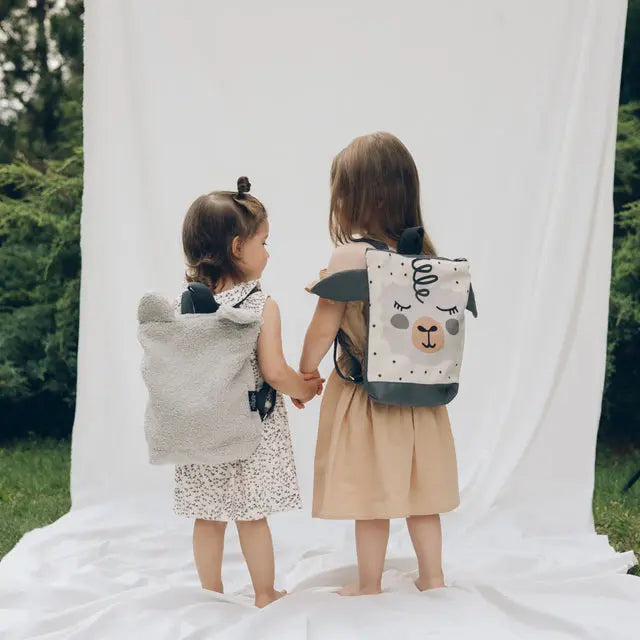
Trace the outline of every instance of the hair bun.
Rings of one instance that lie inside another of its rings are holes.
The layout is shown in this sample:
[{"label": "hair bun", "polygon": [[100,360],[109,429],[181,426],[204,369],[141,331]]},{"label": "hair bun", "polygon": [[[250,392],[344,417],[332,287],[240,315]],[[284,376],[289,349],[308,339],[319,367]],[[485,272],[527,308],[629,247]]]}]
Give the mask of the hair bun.
[{"label": "hair bun", "polygon": [[248,177],[244,176],[240,176],[237,181],[238,195],[241,196],[245,193],[249,193],[251,186]]}]

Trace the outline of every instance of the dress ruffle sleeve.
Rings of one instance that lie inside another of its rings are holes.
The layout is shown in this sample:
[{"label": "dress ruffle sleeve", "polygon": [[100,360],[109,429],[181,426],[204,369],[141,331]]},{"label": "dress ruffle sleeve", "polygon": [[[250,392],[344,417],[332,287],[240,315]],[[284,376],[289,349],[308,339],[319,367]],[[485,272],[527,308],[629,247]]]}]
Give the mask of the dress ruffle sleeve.
[{"label": "dress ruffle sleeve", "polygon": [[328,274],[328,270],[325,268],[326,269],[322,269],[319,273],[319,277],[315,280],[305,286],[305,291],[312,293],[311,289],[320,281],[325,278]]}]

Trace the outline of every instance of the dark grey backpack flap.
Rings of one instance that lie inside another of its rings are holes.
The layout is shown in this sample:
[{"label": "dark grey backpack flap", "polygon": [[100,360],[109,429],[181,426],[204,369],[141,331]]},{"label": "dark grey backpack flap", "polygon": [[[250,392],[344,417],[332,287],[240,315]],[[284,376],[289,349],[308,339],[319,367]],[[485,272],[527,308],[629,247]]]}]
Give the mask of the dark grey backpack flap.
[{"label": "dark grey backpack flap", "polygon": [[330,275],[317,282],[310,290],[310,291],[320,297],[342,302],[367,300],[368,296],[368,292],[367,273],[366,269],[355,269],[338,272]]},{"label": "dark grey backpack flap", "polygon": [[438,384],[427,385],[421,384],[370,381],[366,380],[363,387],[371,397],[378,402],[400,406],[437,406],[449,403],[457,394],[459,387],[458,383]]}]

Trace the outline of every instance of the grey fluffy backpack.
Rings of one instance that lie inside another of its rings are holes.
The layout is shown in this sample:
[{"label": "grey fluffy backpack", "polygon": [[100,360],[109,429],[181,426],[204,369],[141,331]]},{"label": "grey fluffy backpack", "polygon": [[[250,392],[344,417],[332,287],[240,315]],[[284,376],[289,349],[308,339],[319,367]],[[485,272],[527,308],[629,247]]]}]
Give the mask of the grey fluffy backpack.
[{"label": "grey fluffy backpack", "polygon": [[[367,341],[364,364],[350,353],[344,334],[340,331],[334,344],[334,361],[337,373],[344,379],[362,385],[373,399],[388,404],[404,406],[434,406],[449,403],[457,395],[464,346],[465,308],[477,315],[468,262],[464,259],[452,260],[440,257],[430,257],[422,254],[424,230],[420,227],[406,230],[401,236],[396,253],[391,251],[386,244],[364,238],[360,240],[373,245],[376,249],[367,249],[365,256],[366,268],[336,272],[317,282],[310,291],[321,297],[338,301],[367,301]],[[346,376],[340,369],[337,357],[338,344],[350,356],[351,370]]]},{"label": "grey fluffy backpack", "polygon": [[157,294],[149,293],[141,298],[138,309],[138,337],[143,350],[142,373],[148,392],[148,399],[145,415],[145,432],[151,464],[182,464],[197,463],[213,465],[247,458],[256,450],[262,435],[262,418],[268,413],[274,399],[268,385],[257,391],[251,361],[262,322],[261,315],[238,306],[219,305],[205,286],[192,282],[182,300],[182,314],[176,314],[168,300]]}]

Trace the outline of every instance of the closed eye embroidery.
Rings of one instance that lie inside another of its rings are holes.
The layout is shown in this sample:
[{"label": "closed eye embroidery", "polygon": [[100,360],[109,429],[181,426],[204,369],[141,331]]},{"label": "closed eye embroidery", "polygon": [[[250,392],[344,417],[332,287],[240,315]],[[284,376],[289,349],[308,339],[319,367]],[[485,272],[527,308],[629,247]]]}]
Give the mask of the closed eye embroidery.
[{"label": "closed eye embroidery", "polygon": [[395,303],[394,301],[394,308],[399,309],[397,310],[403,311],[411,308],[411,305],[405,306],[404,306],[400,304],[396,301]]},{"label": "closed eye embroidery", "polygon": [[446,309],[447,308],[442,308],[438,306],[436,306],[437,309],[441,311],[449,313],[451,315],[458,313],[458,307],[456,306]]}]

